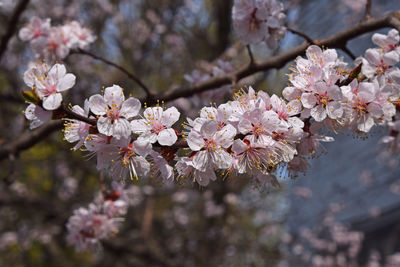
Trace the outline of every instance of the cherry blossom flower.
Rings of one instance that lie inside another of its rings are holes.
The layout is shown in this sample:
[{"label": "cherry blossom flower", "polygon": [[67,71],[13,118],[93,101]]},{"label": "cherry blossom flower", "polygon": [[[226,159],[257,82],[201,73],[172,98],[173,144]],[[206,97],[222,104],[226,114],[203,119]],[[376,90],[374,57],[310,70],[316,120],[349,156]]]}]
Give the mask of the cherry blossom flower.
[{"label": "cherry blossom flower", "polygon": [[96,40],[96,36],[88,29],[83,27],[80,23],[76,21],[71,21],[68,25],[70,28],[71,34],[74,35],[73,42],[70,43],[70,48],[74,48],[77,47],[81,49],[85,49],[89,46],[88,45],[92,43]]},{"label": "cherry blossom flower", "polygon": [[51,111],[44,110],[44,109],[37,105],[31,103],[26,109],[24,113],[26,118],[27,119],[31,121],[30,125],[30,129],[34,129],[40,126],[46,122],[51,119],[52,113]]},{"label": "cherry blossom flower", "polygon": [[236,135],[236,129],[231,125],[226,125],[220,130],[218,130],[218,123],[213,120],[207,120],[202,126],[199,132],[192,130],[187,137],[187,142],[192,151],[197,151],[197,152],[193,159],[193,166],[204,173],[211,165],[213,169],[215,165],[218,169],[226,169],[230,167],[232,163],[232,157],[225,149],[232,145],[234,136]]},{"label": "cherry blossom flower", "polygon": [[60,64],[55,64],[48,72],[45,76],[36,76],[35,86],[35,91],[41,100],[43,100],[43,108],[47,110],[54,110],[60,107],[62,100],[62,96],[61,92],[65,91],[73,87],[75,83],[75,75],[70,73],[66,73],[66,69],[64,65]]},{"label": "cherry blossom flower", "polygon": [[235,0],[232,12],[233,25],[235,30],[242,42],[246,45],[260,42],[266,40],[268,45],[271,49],[275,49],[277,46],[277,41],[283,37],[286,30],[284,26],[285,15],[282,13],[283,9],[282,3],[274,0],[252,0],[248,1],[244,0]]},{"label": "cherry blossom flower", "polygon": [[68,242],[76,247],[77,251],[92,250],[97,248],[100,246],[99,241],[103,239],[107,238],[114,233],[118,232],[118,225],[117,227],[118,220],[109,217],[96,211],[98,208],[94,204],[90,204],[89,209],[81,208],[74,211],[74,215],[70,217],[67,224],[67,228],[68,232],[67,239]]},{"label": "cherry blossom flower", "polygon": [[207,186],[211,180],[215,181],[217,177],[213,168],[208,168],[204,171],[199,170],[194,167],[193,160],[187,157],[179,157],[175,166],[175,167],[177,171],[180,178],[185,178],[192,179],[194,183],[195,182],[202,186]]},{"label": "cherry blossom flower", "polygon": [[131,133],[131,127],[128,119],[135,117],[139,112],[141,105],[140,101],[130,96],[126,101],[123,93],[122,88],[117,85],[113,85],[112,87],[107,87],[104,92],[104,97],[98,94],[94,95],[89,98],[89,106],[91,111],[96,115],[98,115],[97,127],[99,132],[108,136],[112,136],[118,139],[125,137],[129,137]]},{"label": "cherry blossom flower", "polygon": [[233,166],[241,174],[246,173],[250,174],[254,173],[263,169],[267,169],[269,165],[274,164],[274,154],[272,149],[264,146],[263,144],[256,142],[254,137],[248,135],[244,140],[236,139],[232,146],[232,150],[235,154],[234,158],[235,158]]},{"label": "cherry blossom flower", "polygon": [[171,107],[165,110],[161,107],[150,107],[145,110],[143,116],[145,118],[138,120],[133,120],[131,123],[132,131],[135,133],[140,134],[139,139],[149,140],[150,143],[154,143],[158,141],[159,145],[169,146],[173,145],[177,140],[177,136],[175,130],[171,128],[173,124],[179,120],[180,113],[175,107]]},{"label": "cherry blossom flower", "polygon": [[43,20],[35,16],[30,19],[30,20],[29,24],[21,29],[19,32],[19,38],[23,41],[30,41],[30,40],[38,38],[47,36],[49,32],[50,28],[50,19],[48,18]]},{"label": "cherry blossom flower", "polygon": [[[84,122],[77,120],[71,120],[65,125],[65,129],[64,134],[66,140],[71,143],[78,142],[73,148],[75,150],[79,149],[84,143],[86,139],[89,134],[89,131],[90,125]],[[83,109],[78,105],[76,105],[72,107],[72,111],[76,113],[85,117],[88,117],[89,113],[89,104],[88,100],[85,100],[84,105],[84,109]]]},{"label": "cherry blossom flower", "polygon": [[150,164],[145,157],[151,152],[152,146],[148,141],[144,140],[137,140],[131,143],[129,138],[122,138],[119,140],[115,140],[113,137],[112,143],[115,149],[110,152],[109,155],[111,159],[110,173],[114,179],[120,179],[125,180],[128,176],[132,179],[138,179],[147,176],[150,170]]},{"label": "cherry blossom flower", "polygon": [[153,150],[151,151],[150,151],[149,155],[151,159],[149,162],[151,164],[151,168],[152,174],[151,172],[151,177],[160,177],[164,179],[165,180],[172,180],[173,182],[174,176],[174,171],[172,166],[170,166],[166,159],[159,153]]},{"label": "cherry blossom flower", "polygon": [[336,85],[327,86],[326,82],[318,82],[312,87],[313,91],[309,93],[303,93],[301,96],[301,102],[305,108],[311,109],[310,114],[317,122],[323,121],[327,116],[333,119],[336,119],[341,117],[343,113],[343,109],[341,103],[341,92],[340,88]]},{"label": "cherry blossom flower", "polygon": [[387,35],[376,33],[372,36],[372,39],[373,43],[380,47],[383,51],[385,53],[387,53],[391,51],[396,51],[396,53],[400,54],[400,50],[399,43],[400,40],[399,33],[396,29],[393,29],[389,31]]},{"label": "cherry blossom flower", "polygon": [[347,112],[350,118],[350,125],[362,132],[369,132],[369,131],[375,123],[375,119],[379,118],[383,115],[382,108],[375,101],[379,89],[379,85],[375,82],[373,83],[366,82],[362,82],[358,83],[356,79],[347,86],[343,86],[342,89],[344,96],[348,99],[349,103],[347,108]]},{"label": "cherry blossom flower", "polygon": [[269,146],[273,145],[274,141],[272,139],[272,132],[277,131],[278,128],[281,127],[281,122],[278,115],[272,110],[266,111],[261,110],[263,109],[255,109],[251,111],[247,111],[243,116],[242,119],[239,123],[238,128],[239,132],[243,134],[250,134],[250,136],[254,136],[256,140],[260,143],[265,146]]}]

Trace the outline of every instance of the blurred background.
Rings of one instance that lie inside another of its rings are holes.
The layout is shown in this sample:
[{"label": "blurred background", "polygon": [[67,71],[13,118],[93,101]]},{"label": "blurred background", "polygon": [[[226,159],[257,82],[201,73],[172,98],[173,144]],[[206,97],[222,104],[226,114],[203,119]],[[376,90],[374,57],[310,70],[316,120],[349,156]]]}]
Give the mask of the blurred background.
[{"label": "blurred background", "polygon": [[[391,154],[379,143],[379,139],[387,133],[387,129],[377,129],[364,140],[345,133],[334,136],[337,141],[325,145],[326,152],[311,161],[311,166],[304,176],[294,178],[280,177],[281,189],[255,183],[252,178],[220,179],[205,188],[189,183],[162,185],[144,179],[127,183],[131,197],[131,205],[118,233],[95,252],[78,252],[66,243],[66,223],[74,209],[87,206],[100,189],[99,174],[95,168],[95,159],[89,159],[82,151],[72,152],[70,144],[64,141],[61,131],[51,131],[46,139],[18,155],[0,160],[0,266],[362,266],[400,266],[400,204],[400,174],[399,157]],[[232,71],[248,61],[248,55],[233,33],[231,23],[231,9],[233,0],[97,0],[31,0],[16,28],[21,28],[33,16],[52,19],[52,26],[75,20],[93,31],[97,38],[88,50],[116,62],[136,74],[153,92],[163,92],[191,82],[201,74],[210,74],[215,66]],[[29,46],[14,34],[0,62],[0,148],[30,129],[22,113],[26,106],[20,92],[25,87],[21,76],[34,56]],[[285,0],[287,24],[315,39],[320,39],[345,29],[361,20],[364,15],[366,1],[340,0]],[[120,71],[84,55],[72,54],[65,59],[68,71],[77,75],[77,83],[68,95],[70,103],[82,105],[84,99],[101,90],[102,86],[118,84],[135,97],[144,97],[143,91]],[[165,105],[176,105],[184,114],[182,118],[195,116],[200,108],[212,102],[219,104],[229,99],[230,88],[226,86],[186,99],[178,99]],[[256,74],[241,81],[241,85],[252,85],[259,90],[279,94],[286,84],[289,64],[282,69]],[[289,49],[304,41],[299,37],[288,32],[277,50],[270,51],[264,43],[253,47],[255,57],[260,60]],[[372,15],[377,17],[400,8],[400,2],[396,0],[372,0]],[[0,1],[0,34],[3,35],[11,15],[18,1]],[[351,41],[348,46],[357,57],[367,49],[372,46],[371,33]],[[339,51],[347,62],[351,60]],[[106,183],[111,184],[109,177],[105,177]]]}]

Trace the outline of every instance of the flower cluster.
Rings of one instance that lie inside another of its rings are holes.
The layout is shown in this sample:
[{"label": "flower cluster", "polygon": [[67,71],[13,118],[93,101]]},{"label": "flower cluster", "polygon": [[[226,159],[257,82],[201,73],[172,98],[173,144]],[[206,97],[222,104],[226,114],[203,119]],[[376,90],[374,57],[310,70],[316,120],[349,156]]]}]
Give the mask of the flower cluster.
[{"label": "flower cluster", "polygon": [[79,208],[74,211],[74,215],[70,217],[66,226],[68,231],[67,242],[75,246],[77,251],[92,250],[100,247],[100,240],[105,239],[118,232],[119,224],[124,219],[120,216],[126,215],[129,204],[128,192],[121,183],[115,183],[112,184],[112,191],[102,194],[98,194],[94,202],[90,204],[88,208]]},{"label": "flower cluster", "polygon": [[233,100],[218,106],[203,107],[195,120],[188,118],[182,133],[174,126],[181,116],[176,107],[146,107],[141,115],[141,101],[132,97],[125,99],[123,89],[117,85],[105,88],[103,94],[95,94],[85,101],[84,109],[76,105],[71,108],[61,105],[62,99],[61,92],[72,87],[75,82],[75,75],[66,73],[64,65],[57,64],[50,68],[44,64],[34,66],[25,73],[24,80],[33,90],[25,94],[33,99],[26,112],[26,117],[32,121],[31,127],[35,127],[52,117],[67,119],[65,137],[68,142],[77,142],[74,149],[82,148],[97,157],[97,169],[106,170],[116,179],[151,177],[160,178],[164,181],[173,181],[175,177],[189,179],[203,186],[216,179],[218,174],[230,176],[249,174],[258,182],[277,182],[274,173],[282,166],[287,166],[293,175],[308,168],[307,158],[315,155],[322,150],[321,142],[331,142],[333,138],[322,134],[322,130],[333,131],[344,129],[353,130],[356,134],[369,132],[374,125],[389,125],[392,129],[391,136],[384,139],[385,142],[397,143],[398,121],[394,121],[399,101],[399,84],[400,70],[395,66],[400,59],[398,48],[399,36],[397,30],[391,30],[388,35],[374,34],[373,41],[380,47],[366,50],[366,57],[360,57],[355,61],[356,67],[350,71],[334,49],[324,50],[314,44],[307,49],[306,58],[298,57],[289,80],[291,84],[283,90],[284,99],[261,91],[257,92],[250,87],[247,91],[242,90],[235,94]]},{"label": "flower cluster", "polygon": [[265,41],[271,49],[276,49],[278,40],[284,37],[287,28],[283,27],[286,15],[283,12],[283,4],[275,0],[235,0],[232,12],[232,17],[234,29],[241,40],[244,44],[251,44],[258,43],[262,41]]},{"label": "flower cluster", "polygon": [[70,50],[76,48],[85,49],[90,44],[95,41],[96,37],[92,34],[90,30],[81,26],[80,22],[74,21],[67,24],[59,26],[52,26],[49,18],[43,20],[37,17],[32,17],[29,23],[19,31],[19,38],[24,41],[29,41],[32,48],[36,54],[36,58],[41,59],[45,58],[49,60],[64,59],[69,54]]},{"label": "flower cluster", "polygon": [[396,30],[391,30],[388,35],[374,34],[372,39],[379,47],[366,50],[365,56],[355,60],[356,67],[350,71],[346,69],[346,63],[339,59],[335,50],[331,49],[323,50],[317,46],[310,46],[306,52],[306,58],[298,57],[289,79],[292,85],[283,90],[284,97],[289,101],[300,100],[302,107],[301,117],[305,124],[304,130],[305,135],[297,146],[299,157],[295,157],[293,161],[289,163],[289,169],[303,172],[305,164],[305,156],[313,155],[321,149],[320,142],[328,142],[334,139],[320,134],[322,128],[332,131],[343,129],[350,129],[357,134],[369,132],[374,125],[390,125],[393,129],[391,137],[383,140],[385,142],[397,142],[395,136],[397,122],[392,122],[396,114],[396,106],[399,102],[400,72],[396,65],[400,60],[398,49],[399,35]]},{"label": "flower cluster", "polygon": [[31,121],[30,128],[32,129],[41,125],[52,117],[52,111],[57,110],[62,105],[62,92],[68,90],[74,86],[76,77],[72,73],[67,73],[64,65],[60,64],[56,64],[50,68],[46,63],[40,63],[42,64],[37,64],[28,69],[24,74],[24,81],[31,89],[31,91],[23,91],[23,95],[30,103],[25,112],[26,118]]}]

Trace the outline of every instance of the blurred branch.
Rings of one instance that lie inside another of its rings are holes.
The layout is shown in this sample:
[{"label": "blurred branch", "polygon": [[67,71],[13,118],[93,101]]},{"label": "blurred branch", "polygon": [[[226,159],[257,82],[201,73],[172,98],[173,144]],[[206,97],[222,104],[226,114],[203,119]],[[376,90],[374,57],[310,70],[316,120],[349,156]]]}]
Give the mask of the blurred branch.
[{"label": "blurred branch", "polygon": [[363,20],[367,20],[371,18],[372,16],[371,17],[371,12],[372,0],[367,0],[366,3],[365,10],[365,14]]},{"label": "blurred branch", "polygon": [[21,98],[14,96],[10,94],[3,94],[5,95],[0,95],[0,102],[11,102],[17,104],[25,104],[25,102],[23,98],[21,96]]},{"label": "blurred branch", "polygon": [[250,62],[249,65],[250,65],[254,64],[255,60],[254,59],[253,53],[252,53],[250,45],[247,45],[246,48],[248,52],[250,58]]},{"label": "blurred branch", "polygon": [[4,146],[0,147],[0,161],[5,159],[12,155],[16,156],[22,151],[28,149],[34,145],[47,137],[52,133],[57,130],[62,129],[64,121],[52,121],[48,123],[33,131],[26,132],[17,138],[13,141],[7,142]]},{"label": "blurred branch", "polygon": [[93,58],[94,59],[101,61],[106,64],[112,66],[125,74],[142,88],[146,94],[146,98],[149,99],[154,99],[153,95],[145,84],[136,76],[132,73],[127,70],[123,67],[100,56],[94,54],[88,51],[82,50],[83,49],[78,49],[74,51],[71,51],[71,54],[81,54],[89,56]]},{"label": "blurred branch", "polygon": [[21,0],[17,5],[13,12],[7,26],[7,29],[4,35],[2,36],[0,46],[0,61],[2,57],[7,48],[8,43],[11,38],[16,30],[17,26],[19,20],[21,15],[26,8],[29,2],[29,0]]},{"label": "blurred branch", "polygon": [[287,30],[290,32],[303,38],[310,44],[314,44],[314,40],[306,34],[296,30],[289,27],[287,27]]},{"label": "blurred branch", "polygon": [[[260,62],[255,62],[253,65],[245,66],[233,73],[229,73],[221,76],[211,78],[195,85],[167,91],[164,95],[159,97],[165,101],[171,101],[183,97],[187,97],[231,83],[233,79],[232,77],[237,77],[238,80],[254,74],[261,71],[265,71],[274,68],[278,69],[286,65],[285,64],[299,56],[303,55],[310,43],[304,43],[287,51]],[[321,40],[316,40],[312,42],[318,45],[332,48],[341,48],[346,47],[348,41],[361,35],[369,32],[383,28],[390,27],[400,28],[400,11],[396,11],[388,14],[386,16],[379,18],[371,18],[361,22],[343,31]],[[145,99],[145,101],[151,104],[154,104],[154,100]]]}]

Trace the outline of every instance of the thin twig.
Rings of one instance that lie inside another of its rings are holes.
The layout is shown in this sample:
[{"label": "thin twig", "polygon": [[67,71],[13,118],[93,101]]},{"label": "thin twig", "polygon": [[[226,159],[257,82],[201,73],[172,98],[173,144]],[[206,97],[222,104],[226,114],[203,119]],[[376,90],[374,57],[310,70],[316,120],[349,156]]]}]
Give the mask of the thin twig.
[{"label": "thin twig", "polygon": [[83,49],[78,49],[76,50],[71,52],[71,54],[81,54],[89,56],[95,59],[103,62],[108,65],[112,66],[125,74],[131,79],[137,83],[144,91],[146,93],[146,97],[149,98],[153,98],[153,96],[148,87],[136,76],[132,73],[127,70],[123,67],[111,61],[100,56],[94,54],[88,51],[82,50]]},{"label": "thin twig", "polygon": [[77,113],[76,113],[70,109],[67,105],[63,104],[61,107],[61,111],[65,112],[67,116],[67,119],[75,119],[89,124],[93,126],[96,126],[96,120],[92,119],[89,118],[81,115]]},{"label": "thin twig", "polygon": [[372,17],[371,14],[372,0],[367,0],[366,3],[365,9],[365,13],[363,19],[363,20],[367,20],[371,18]]},{"label": "thin twig", "polygon": [[254,58],[253,53],[252,53],[250,45],[246,45],[246,49],[247,49],[250,60],[250,61],[249,65],[253,65],[255,61]]},{"label": "thin twig", "polygon": [[290,30],[290,32],[299,36],[303,38],[308,42],[311,44],[314,44],[314,40],[306,34],[297,30],[293,29],[289,27],[286,27],[289,32]]},{"label": "thin twig", "polygon": [[2,57],[7,48],[8,43],[11,38],[16,30],[17,29],[17,25],[21,15],[26,8],[29,2],[29,0],[21,0],[16,7],[9,21],[5,34],[2,36],[0,46],[0,61]]}]

